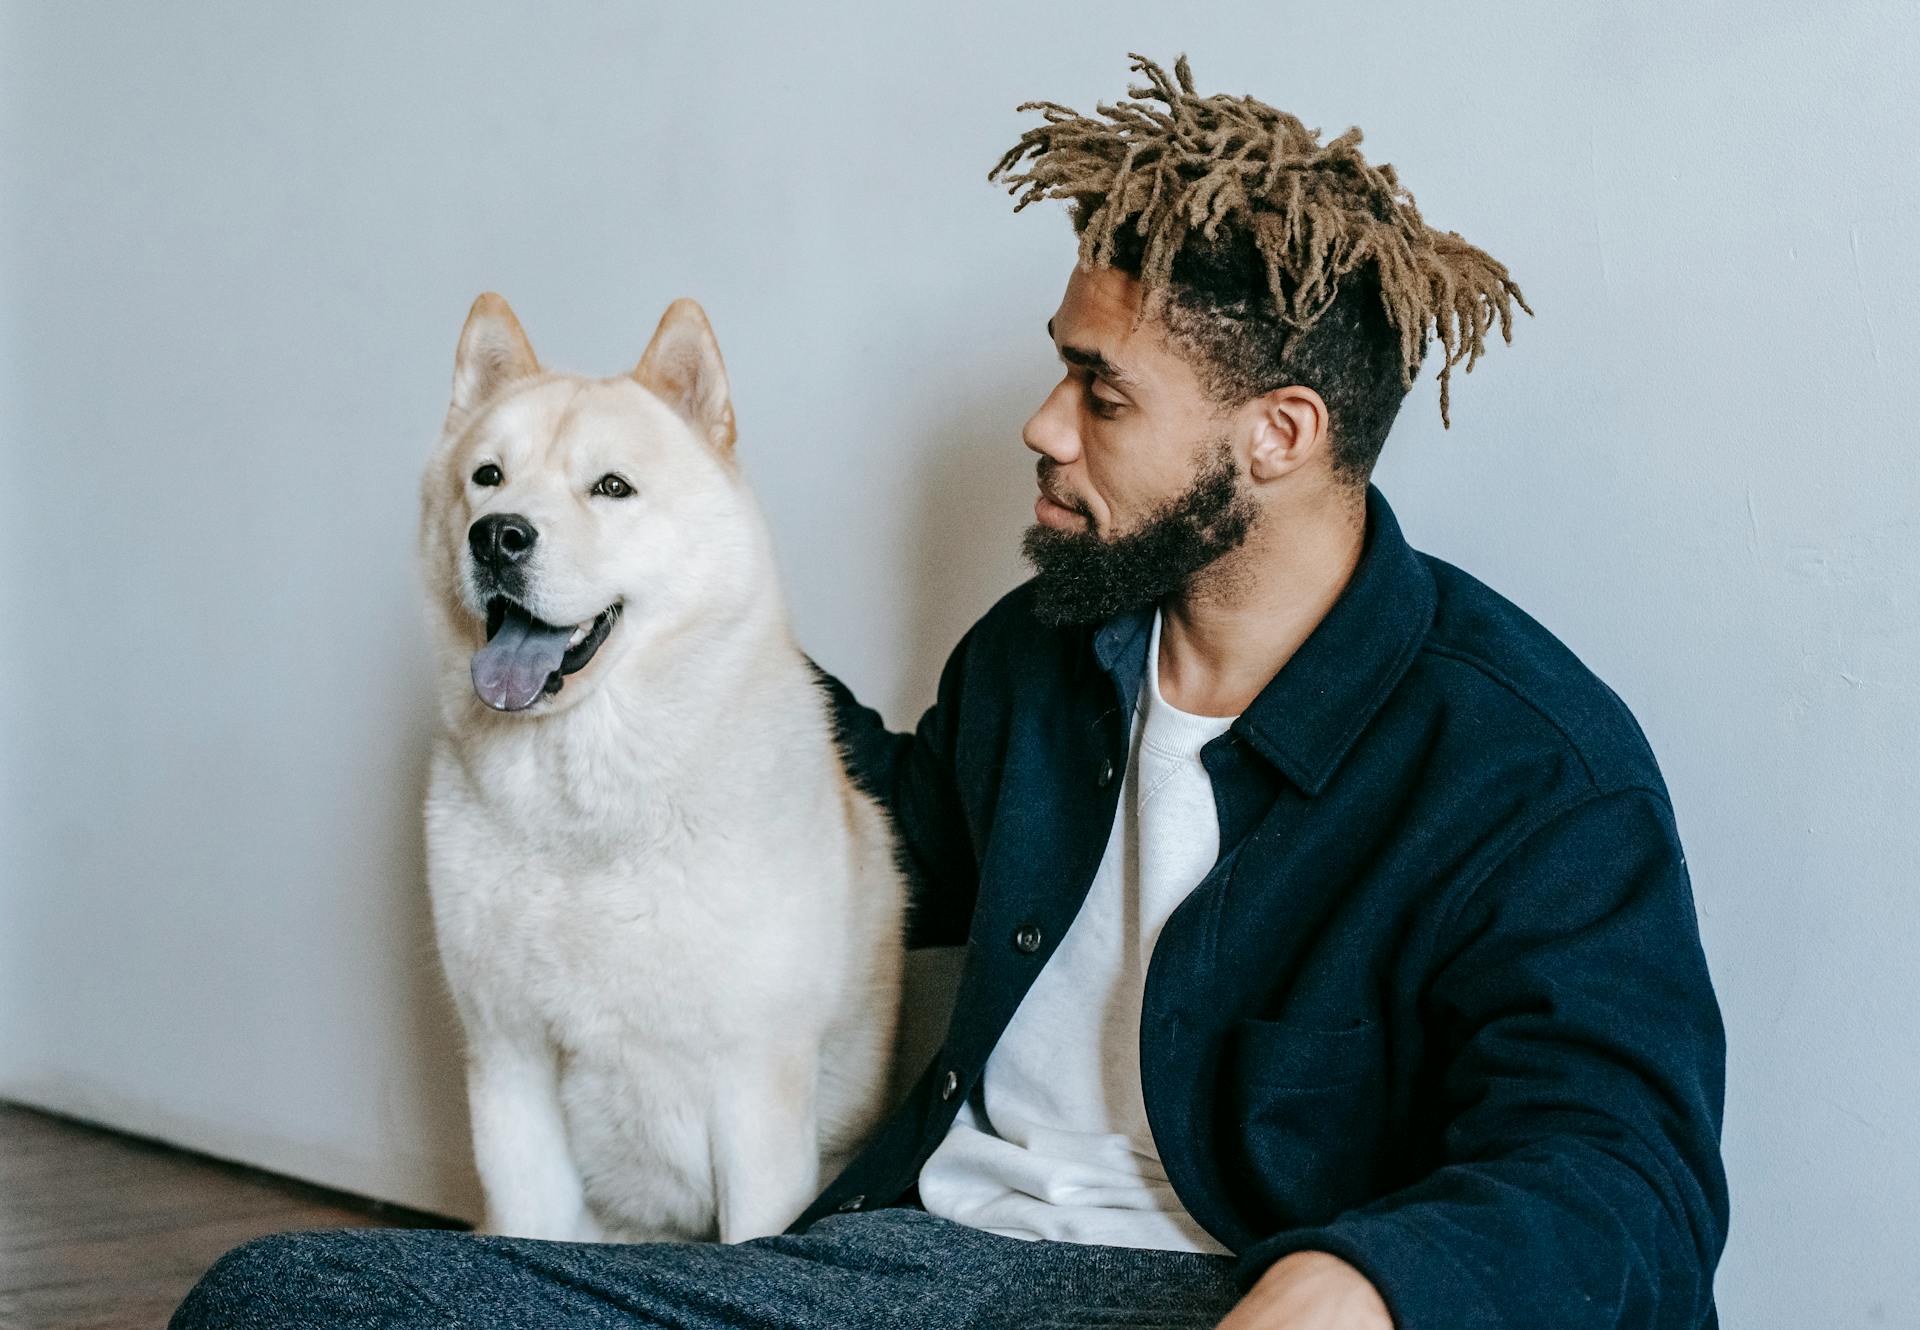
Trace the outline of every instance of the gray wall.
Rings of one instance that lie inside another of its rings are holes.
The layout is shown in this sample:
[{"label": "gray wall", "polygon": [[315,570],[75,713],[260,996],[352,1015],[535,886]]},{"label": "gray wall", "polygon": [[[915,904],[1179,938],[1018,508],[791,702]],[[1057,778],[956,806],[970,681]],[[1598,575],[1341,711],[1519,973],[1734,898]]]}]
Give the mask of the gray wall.
[{"label": "gray wall", "polygon": [[1916,114],[1904,81],[1920,63],[1920,16],[1911,6],[1219,5],[1205,15],[1125,0],[1035,17],[1031,7],[513,6],[14,4],[0,11],[0,498],[6,605],[0,645],[0,1092],[334,1184],[455,1212],[472,1208],[452,1031],[431,954],[416,811],[431,717],[412,558],[416,475],[440,421],[460,318],[478,290],[506,292],[548,362],[602,374],[629,366],[670,298],[691,293],[710,311],[735,380],[743,456],[771,514],[802,642],[905,727],[958,633],[1014,579],[1032,477],[1018,428],[1056,374],[1042,328],[1069,270],[1071,239],[1057,206],[1014,216],[983,174],[1044,96],[1083,108],[1123,94],[1126,50],[1192,55],[1203,90],[1253,91],[1333,133],[1360,122],[1371,155],[1397,164],[1429,217],[1508,262],[1539,314],[1455,387],[1455,428],[1442,433],[1429,376],[1399,422],[1379,478],[1416,543],[1472,569],[1554,629],[1635,708],[1669,774],[1732,1042],[1726,1141],[1737,1213],[1720,1289],[1730,1326],[1869,1326],[1920,1307],[1917,934],[1920,472],[1915,456]]}]

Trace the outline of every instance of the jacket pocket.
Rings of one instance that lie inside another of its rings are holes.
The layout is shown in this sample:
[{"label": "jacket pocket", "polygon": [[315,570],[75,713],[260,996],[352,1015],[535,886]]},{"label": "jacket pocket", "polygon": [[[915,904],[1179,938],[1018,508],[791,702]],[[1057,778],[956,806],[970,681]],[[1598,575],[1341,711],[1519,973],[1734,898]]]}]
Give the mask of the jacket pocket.
[{"label": "jacket pocket", "polygon": [[1244,1018],[1229,1027],[1234,1073],[1248,1084],[1265,1087],[1309,1089],[1346,1085],[1377,1078],[1382,1070],[1381,1021],[1369,1020],[1338,1028],[1309,1027],[1289,1022]]},{"label": "jacket pocket", "polygon": [[1373,1020],[1342,1028],[1316,1028],[1275,1021],[1244,1019],[1229,1027],[1230,1049],[1222,1100],[1230,1120],[1222,1124],[1227,1158],[1236,1166],[1259,1229],[1319,1225],[1375,1196],[1379,1179],[1387,1081],[1382,1023]]}]

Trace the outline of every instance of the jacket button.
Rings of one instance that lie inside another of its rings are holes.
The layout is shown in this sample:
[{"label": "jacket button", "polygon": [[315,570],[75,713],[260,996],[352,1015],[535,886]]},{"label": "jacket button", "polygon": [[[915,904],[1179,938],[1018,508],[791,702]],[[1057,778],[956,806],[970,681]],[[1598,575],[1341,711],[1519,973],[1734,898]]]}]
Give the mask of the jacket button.
[{"label": "jacket button", "polygon": [[841,1201],[835,1209],[840,1212],[851,1212],[861,1209],[866,1199],[864,1194],[857,1194]]},{"label": "jacket button", "polygon": [[1036,952],[1042,944],[1042,933],[1039,926],[1029,923],[1018,927],[1013,936],[1013,944],[1018,951],[1028,954]]},{"label": "jacket button", "polygon": [[957,1091],[959,1084],[959,1078],[956,1071],[949,1070],[942,1081],[940,1095],[942,1100],[950,1100]]},{"label": "jacket button", "polygon": [[1110,785],[1115,775],[1115,765],[1110,759],[1102,760],[1096,779],[1096,783],[1099,788],[1104,789]]}]

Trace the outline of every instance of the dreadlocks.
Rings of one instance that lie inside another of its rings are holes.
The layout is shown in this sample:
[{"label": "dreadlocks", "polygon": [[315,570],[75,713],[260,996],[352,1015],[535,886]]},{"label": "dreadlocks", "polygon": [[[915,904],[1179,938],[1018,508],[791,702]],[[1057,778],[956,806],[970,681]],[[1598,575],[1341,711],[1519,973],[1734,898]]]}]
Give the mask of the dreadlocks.
[{"label": "dreadlocks", "polygon": [[[1040,109],[1047,123],[1028,130],[988,173],[990,182],[1004,175],[1018,211],[1039,198],[1068,198],[1083,267],[1114,266],[1137,274],[1144,292],[1135,327],[1162,295],[1188,305],[1186,331],[1193,333],[1196,287],[1214,332],[1194,339],[1213,352],[1213,387],[1252,395],[1276,384],[1254,382],[1246,325],[1271,329],[1265,371],[1297,369],[1295,347],[1340,302],[1335,320],[1360,338],[1370,326],[1391,344],[1367,359],[1399,377],[1389,405],[1366,423],[1379,435],[1346,461],[1364,475],[1424,357],[1429,322],[1446,353],[1438,376],[1443,427],[1449,427],[1450,369],[1464,358],[1469,373],[1497,314],[1503,339],[1511,343],[1512,302],[1533,314],[1504,266],[1451,231],[1441,232],[1426,224],[1390,165],[1371,166],[1357,149],[1363,135],[1356,126],[1325,145],[1297,118],[1247,96],[1196,96],[1186,56],[1177,59],[1172,80],[1156,63],[1132,53],[1133,71],[1146,74],[1151,86],[1128,88],[1135,101],[1096,105],[1103,122],[1051,101],[1026,101],[1017,110]],[[1328,398],[1337,436],[1343,427],[1336,393]],[[1029,154],[1028,168],[1009,174]]]}]

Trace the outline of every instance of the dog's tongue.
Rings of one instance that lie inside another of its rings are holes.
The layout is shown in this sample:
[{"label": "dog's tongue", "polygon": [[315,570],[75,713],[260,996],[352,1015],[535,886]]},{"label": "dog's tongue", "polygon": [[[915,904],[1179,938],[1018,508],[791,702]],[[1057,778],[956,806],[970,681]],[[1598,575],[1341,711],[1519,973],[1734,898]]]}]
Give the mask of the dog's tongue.
[{"label": "dog's tongue", "polygon": [[499,628],[472,657],[471,675],[476,694],[489,706],[502,711],[518,711],[528,707],[541,696],[550,675],[558,671],[574,626],[554,627],[534,618],[518,605],[508,605]]}]

